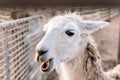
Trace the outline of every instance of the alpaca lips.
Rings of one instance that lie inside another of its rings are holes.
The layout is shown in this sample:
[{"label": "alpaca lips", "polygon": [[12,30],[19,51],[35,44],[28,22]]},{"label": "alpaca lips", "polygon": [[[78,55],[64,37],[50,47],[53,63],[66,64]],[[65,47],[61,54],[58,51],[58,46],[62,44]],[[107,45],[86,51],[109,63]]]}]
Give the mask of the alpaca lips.
[{"label": "alpaca lips", "polygon": [[50,60],[45,61],[47,62],[42,63],[41,70],[44,72],[48,71],[49,67],[49,62]]}]

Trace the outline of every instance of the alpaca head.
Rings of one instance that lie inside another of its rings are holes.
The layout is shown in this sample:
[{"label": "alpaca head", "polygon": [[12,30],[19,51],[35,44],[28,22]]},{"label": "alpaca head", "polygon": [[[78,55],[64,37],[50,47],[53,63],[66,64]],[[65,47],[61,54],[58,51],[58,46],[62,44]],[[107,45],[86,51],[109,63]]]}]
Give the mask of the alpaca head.
[{"label": "alpaca head", "polygon": [[88,36],[84,35],[92,32],[108,24],[107,22],[99,21],[85,21],[83,20],[78,16],[74,14],[67,14],[69,15],[59,16],[55,17],[48,22],[44,27],[45,34],[41,41],[38,44],[36,48],[36,60],[39,62],[41,62],[41,66],[40,67],[41,71],[46,73],[51,71],[55,69],[55,67],[61,63],[62,62],[70,61],[71,60],[77,56],[81,56],[85,47],[87,42],[86,37]]}]

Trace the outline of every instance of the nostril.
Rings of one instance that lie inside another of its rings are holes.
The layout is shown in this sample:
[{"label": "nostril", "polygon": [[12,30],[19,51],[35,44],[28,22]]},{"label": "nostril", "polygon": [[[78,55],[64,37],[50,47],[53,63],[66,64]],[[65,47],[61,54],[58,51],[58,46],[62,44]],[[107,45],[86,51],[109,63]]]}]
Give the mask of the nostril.
[{"label": "nostril", "polygon": [[37,50],[38,54],[41,55],[45,54],[45,53],[49,51],[47,50]]}]

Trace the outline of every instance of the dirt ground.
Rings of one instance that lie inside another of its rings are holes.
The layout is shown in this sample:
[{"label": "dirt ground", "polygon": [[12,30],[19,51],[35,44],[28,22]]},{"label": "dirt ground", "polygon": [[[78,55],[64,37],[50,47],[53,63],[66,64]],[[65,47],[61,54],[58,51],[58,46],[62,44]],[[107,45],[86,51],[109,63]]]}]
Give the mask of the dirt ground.
[{"label": "dirt ground", "polygon": [[119,34],[120,20],[120,15],[118,15],[113,17],[108,21],[110,21],[110,25],[100,30],[96,31],[93,35],[94,39],[95,37],[96,44],[97,42],[99,53],[100,51],[101,58],[103,61],[103,66],[105,69],[106,70],[107,68],[111,68],[114,67],[117,62],[118,49],[119,41]]}]

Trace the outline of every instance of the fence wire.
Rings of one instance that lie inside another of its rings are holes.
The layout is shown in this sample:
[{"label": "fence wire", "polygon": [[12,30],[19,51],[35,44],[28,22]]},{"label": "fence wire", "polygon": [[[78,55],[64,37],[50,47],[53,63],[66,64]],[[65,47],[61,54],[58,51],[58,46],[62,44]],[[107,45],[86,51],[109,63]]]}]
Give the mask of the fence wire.
[{"label": "fence wire", "polygon": [[[17,20],[3,23],[0,24],[0,42],[0,60],[0,80],[31,80],[30,78],[31,74],[34,74],[35,69],[39,68],[38,67],[38,64],[34,62],[35,50],[34,52],[35,47],[41,38],[41,35],[37,35],[41,32],[39,29],[39,27],[43,26],[37,21],[41,21],[40,20],[41,15],[34,16]],[[40,73],[39,75],[41,75]],[[34,80],[33,78],[32,80]],[[40,80],[40,77],[39,78]]]},{"label": "fence wire", "polygon": [[[37,44],[41,39],[43,35],[41,32],[42,28],[42,27],[47,21],[50,17],[48,15],[52,14],[58,11],[57,9],[52,11],[46,12],[45,11],[44,15],[39,15],[33,16],[26,18],[19,19],[7,22],[1,23],[0,24],[0,80],[43,80],[43,78],[42,74],[38,73],[40,72],[38,68],[39,68],[38,63],[35,63],[34,59],[35,53],[35,48]],[[120,8],[115,8],[113,7],[109,8],[105,8],[87,9],[81,8],[77,7],[79,8],[74,8],[85,18],[83,19],[98,20],[105,20],[110,18],[115,15],[119,14],[119,10]],[[51,16],[51,17],[56,15],[55,14]],[[61,12],[62,14],[62,11]]]}]

